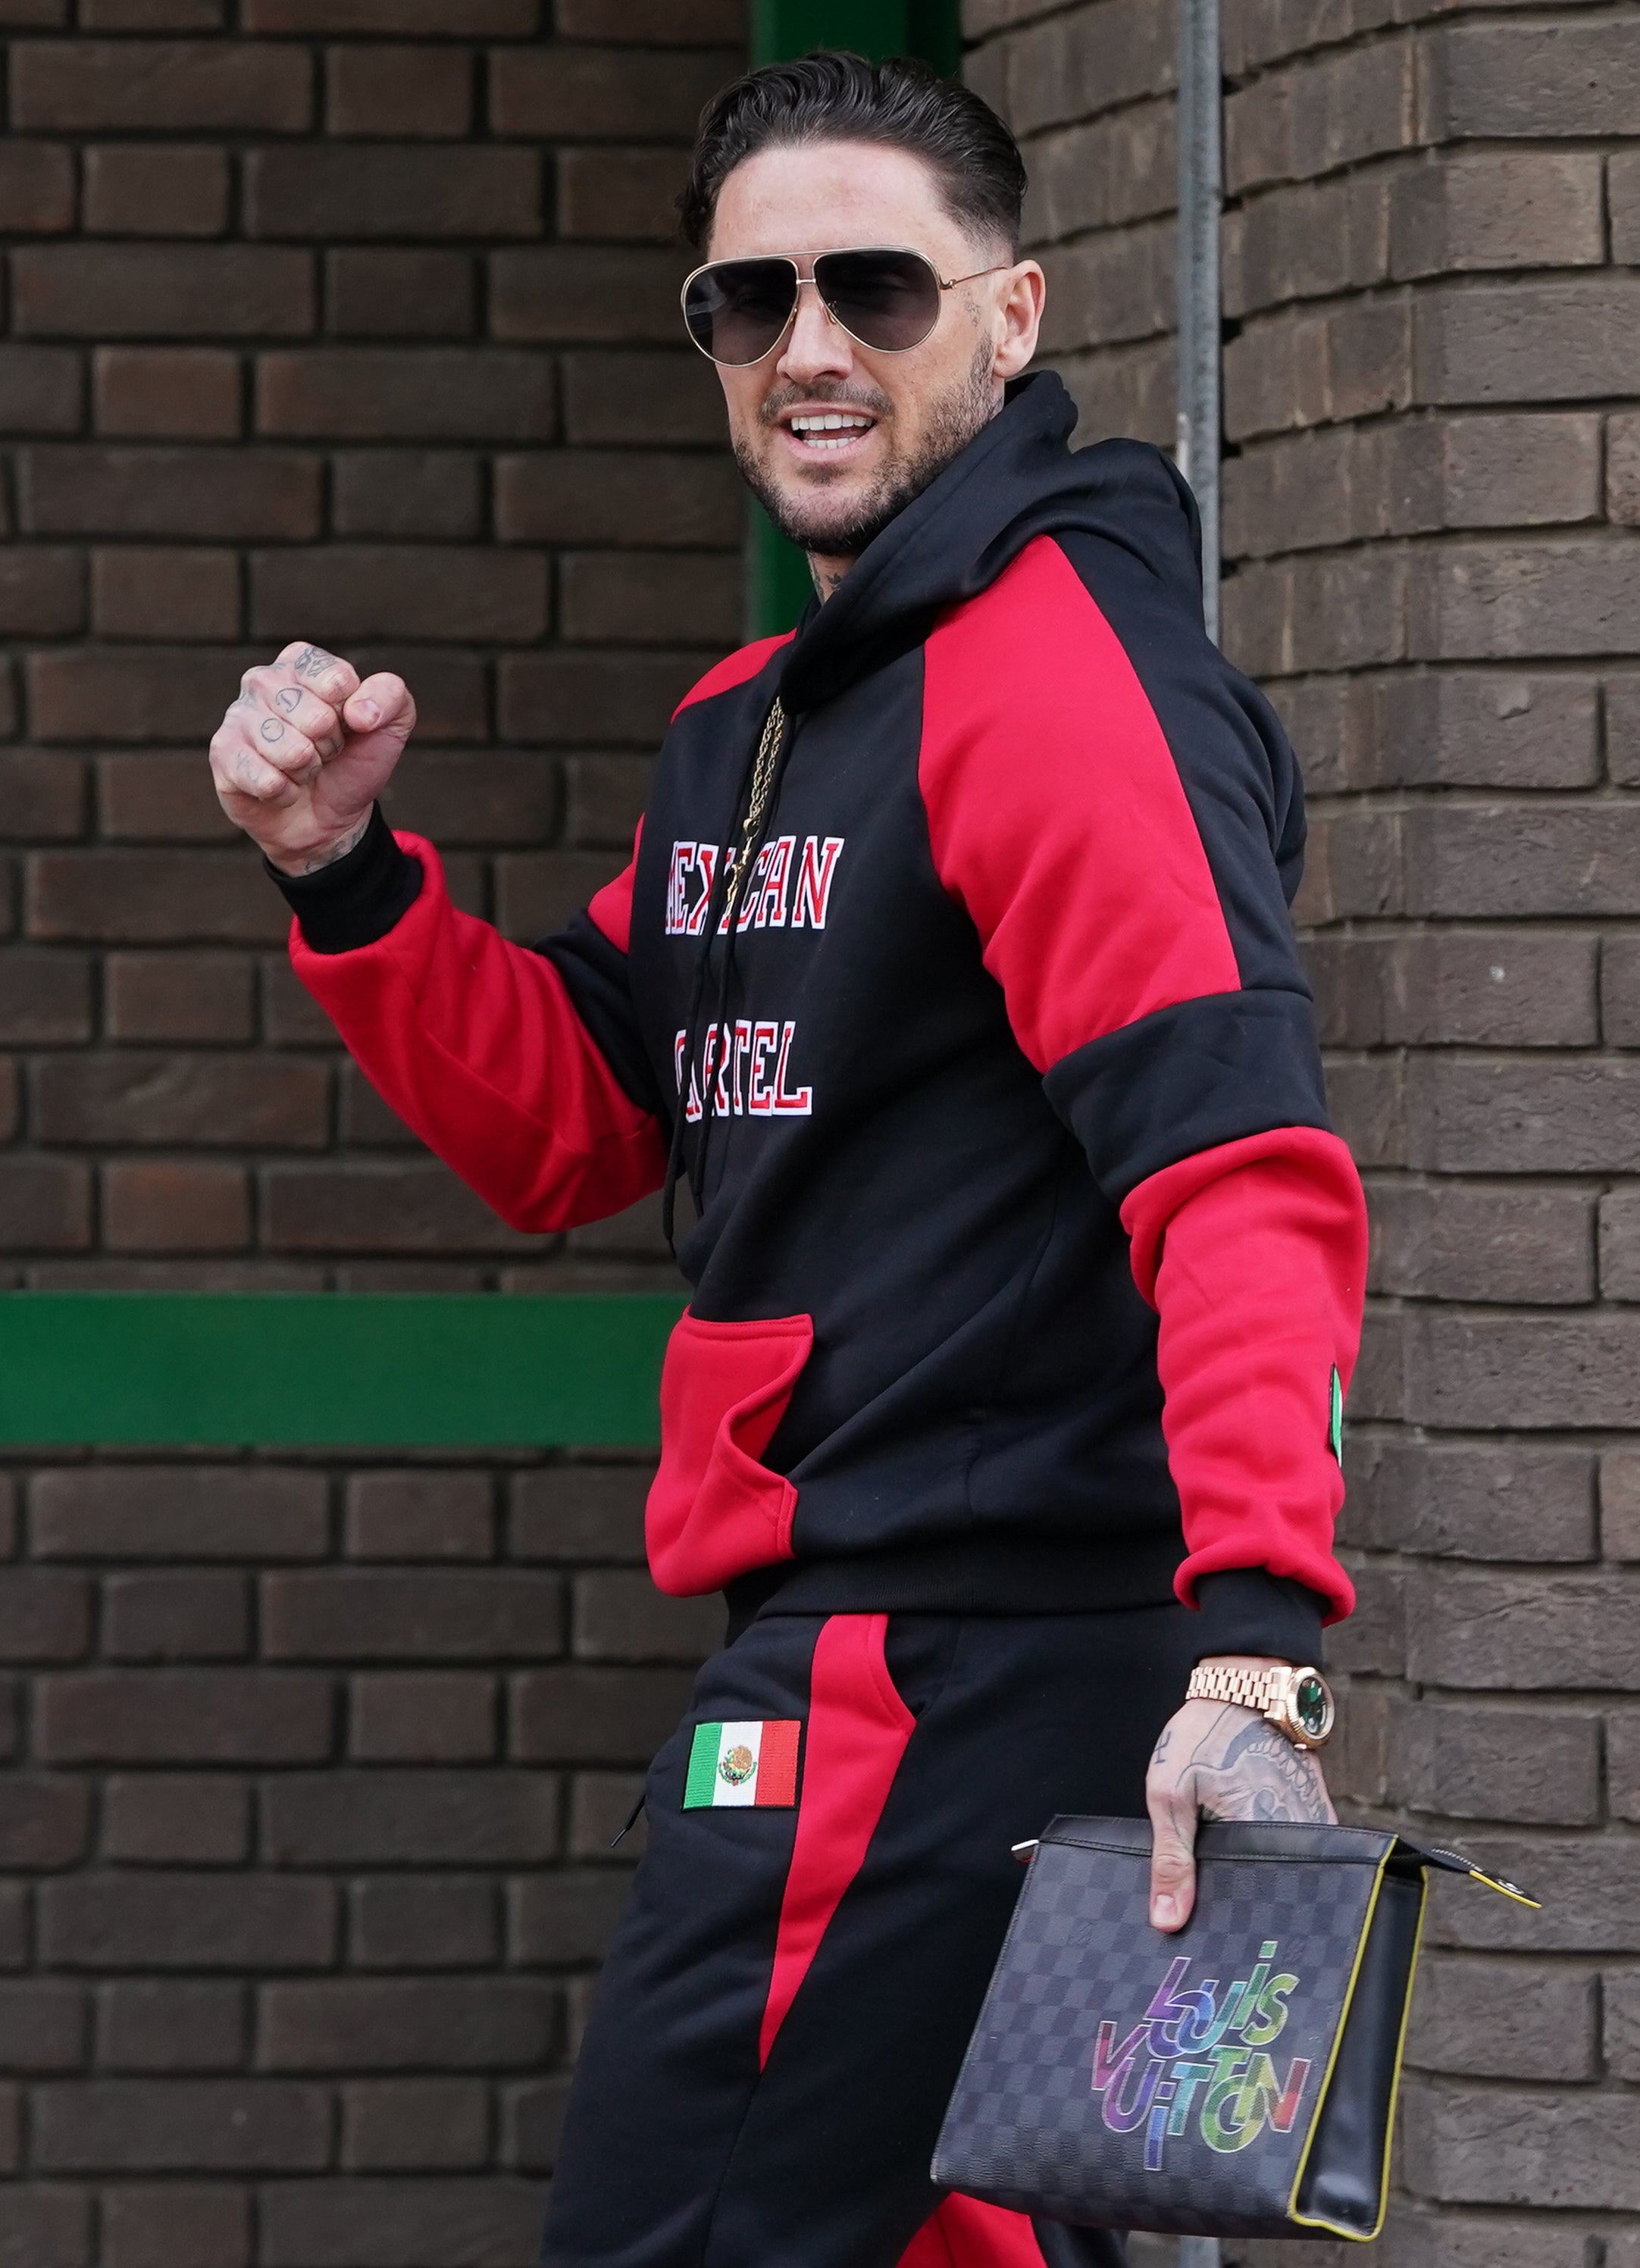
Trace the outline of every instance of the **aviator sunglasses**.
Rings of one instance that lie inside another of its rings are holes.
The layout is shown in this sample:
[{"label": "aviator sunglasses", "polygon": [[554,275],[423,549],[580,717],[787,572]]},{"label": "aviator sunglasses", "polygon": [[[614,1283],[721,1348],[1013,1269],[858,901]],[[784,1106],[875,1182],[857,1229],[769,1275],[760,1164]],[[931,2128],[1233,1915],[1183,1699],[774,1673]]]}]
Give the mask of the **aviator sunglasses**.
[{"label": "aviator sunglasses", "polygon": [[938,322],[943,292],[997,269],[1003,263],[945,280],[930,260],[917,251],[899,247],[824,250],[813,254],[813,277],[800,276],[796,256],[773,255],[710,261],[693,271],[681,288],[681,305],[689,336],[703,354],[724,367],[749,367],[776,347],[794,319],[802,287],[812,281],[830,318],[861,345],[878,352],[905,352],[925,341]]}]

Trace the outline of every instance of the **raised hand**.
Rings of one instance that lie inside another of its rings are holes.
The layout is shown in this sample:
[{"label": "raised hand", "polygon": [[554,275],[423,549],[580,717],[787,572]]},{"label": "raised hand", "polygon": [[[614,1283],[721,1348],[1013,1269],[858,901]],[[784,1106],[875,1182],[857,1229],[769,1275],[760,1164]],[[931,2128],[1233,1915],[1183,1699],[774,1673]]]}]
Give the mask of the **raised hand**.
[{"label": "raised hand", "polygon": [[292,875],[311,873],[345,854],[364,834],[374,802],[393,771],[416,720],[414,700],[401,677],[383,672],[362,681],[349,661],[298,641],[286,647],[273,664],[249,669],[210,744],[211,771],[218,799],[229,817],[252,837],[274,865]]},{"label": "raised hand", "polygon": [[1165,1727],[1153,1752],[1147,1776],[1146,1800],[1153,1830],[1151,1921],[1158,1931],[1181,1929],[1194,1907],[1195,1889],[1195,1844],[1198,1817],[1330,1823],[1336,1816],[1316,1752],[1299,1749],[1257,1711],[1212,1699],[1187,1700]]}]

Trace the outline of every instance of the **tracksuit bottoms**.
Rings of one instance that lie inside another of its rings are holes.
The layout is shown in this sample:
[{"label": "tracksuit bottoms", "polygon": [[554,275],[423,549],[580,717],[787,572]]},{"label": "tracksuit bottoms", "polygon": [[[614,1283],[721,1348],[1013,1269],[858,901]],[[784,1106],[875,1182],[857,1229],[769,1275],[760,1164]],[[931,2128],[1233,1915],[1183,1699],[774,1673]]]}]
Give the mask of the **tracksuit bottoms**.
[{"label": "tracksuit bottoms", "polygon": [[1063,1615],[769,1614],[748,1623],[701,1672],[689,1714],[655,1759],[646,1784],[647,1849],[599,1986],[574,2085],[541,2256],[542,2268],[1111,2268],[1122,2250],[1112,2236],[1043,2224],[935,2189],[928,2173],[938,2130],[1024,1876],[1010,1846],[1038,1833],[1055,1812],[1143,1815],[1146,1762],[1162,1724],[1179,1705],[1199,1646],[1195,1615],[1171,1604]]}]

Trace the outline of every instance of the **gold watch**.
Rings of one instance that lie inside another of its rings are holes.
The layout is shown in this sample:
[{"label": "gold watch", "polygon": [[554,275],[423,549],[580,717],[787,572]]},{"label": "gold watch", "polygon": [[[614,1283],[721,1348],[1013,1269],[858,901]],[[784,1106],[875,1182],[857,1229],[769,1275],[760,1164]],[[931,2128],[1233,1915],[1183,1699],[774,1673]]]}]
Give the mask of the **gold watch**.
[{"label": "gold watch", "polygon": [[1329,1738],[1335,1722],[1335,1703],[1327,1682],[1314,1667],[1282,1665],[1261,1669],[1198,1664],[1190,1679],[1185,1697],[1215,1700],[1257,1711],[1301,1749],[1321,1748]]}]

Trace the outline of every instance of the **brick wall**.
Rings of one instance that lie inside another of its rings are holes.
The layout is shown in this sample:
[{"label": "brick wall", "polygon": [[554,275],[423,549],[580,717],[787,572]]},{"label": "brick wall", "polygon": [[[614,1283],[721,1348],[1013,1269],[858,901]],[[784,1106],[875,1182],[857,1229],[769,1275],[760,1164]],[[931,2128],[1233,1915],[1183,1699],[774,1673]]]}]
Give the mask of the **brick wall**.
[{"label": "brick wall", "polygon": [[[1363,1604],[1332,1650],[1351,1675],[1340,1778],[1358,1813],[1416,1821],[1497,1856],[1543,1891],[1542,1916],[1442,1883],[1415,2023],[1399,2205],[1379,2256],[1397,2268],[1635,2268],[1640,2186],[1640,1653],[1636,1612],[1640,1543],[1640,9],[1421,0],[1227,0],[1226,644],[1289,716],[1313,795],[1312,860],[1300,909],[1325,1027],[1335,1110],[1367,1174],[1376,1233],[1372,1316],[1350,1413],[1349,1537]],[[1122,426],[1170,438],[1168,0],[1048,8],[1034,0],[968,0],[976,77],[1029,136],[1034,224],[1060,302],[1051,345],[1084,401],[1085,434]],[[1265,2247],[1269,2263],[1340,2262],[1347,2247]]]},{"label": "brick wall", "polygon": [[1032,179],[1026,213],[1026,244],[1041,257],[1050,284],[1041,358],[1061,372],[1081,409],[1080,439],[1119,431],[1172,447],[1175,438],[1174,231],[1176,165],[1173,114],[1174,7],[1172,0],[1110,0],[1069,8],[1038,0],[964,0],[967,79],[1009,122],[1022,144]]},{"label": "brick wall", "polygon": [[8,0],[9,129],[0,177],[0,227],[13,238],[0,391],[11,535],[0,574],[1,807],[14,942],[0,959],[0,1040],[11,1049],[0,1231],[21,1281],[470,1287],[573,1266],[577,1251],[654,1254],[650,1219],[592,1234],[564,1253],[504,1231],[339,1068],[326,1030],[283,967],[283,910],[215,808],[200,752],[245,666],[300,634],[412,678],[424,722],[393,790],[392,815],[441,842],[461,902],[525,936],[552,925],[620,864],[644,793],[647,755],[679,691],[739,633],[740,506],[710,370],[680,339],[670,208],[696,109],[738,63],[736,0],[655,8],[562,0],[548,39],[535,0],[248,0],[233,31],[220,0],[83,0],[72,30],[64,0]]},{"label": "brick wall", "polygon": [[623,1890],[630,1847],[608,1849],[721,1622],[715,1604],[662,1602],[641,1565],[642,1470],[619,1464],[306,1468],[261,1462],[85,1463],[28,1474],[24,1520],[8,1486],[0,1595],[4,1728],[17,1759],[0,1781],[0,2260],[18,2268],[528,2268],[585,1992]]},{"label": "brick wall", "polygon": [[[293,632],[412,665],[428,723],[394,809],[445,844],[462,899],[523,934],[547,924],[617,865],[669,698],[738,630],[738,504],[708,371],[676,342],[664,210],[694,108],[737,59],[730,0],[0,0],[8,53],[0,211],[11,271],[0,374],[8,541],[0,553],[0,811],[11,934],[0,952],[0,1229],[12,1282],[511,1288],[658,1280],[651,1214],[555,1248],[501,1233],[343,1071],[282,969],[278,908],[214,815],[198,750],[245,662]],[[1640,404],[1637,401],[1640,10],[1407,0],[1230,0],[1228,641],[1293,720],[1315,802],[1307,924],[1340,1119],[1370,1174],[1378,1243],[1372,1330],[1352,1405],[1350,1539],[1364,1609],[1334,1652],[1352,1675],[1341,1780],[1353,1802],[1492,1849],[1551,1895],[1541,1920],[1443,1888],[1418,2015],[1393,2268],[1636,2268],[1637,1999],[1640,1653],[1624,1609],[1640,1551],[1634,1089],[1640,994],[1629,799],[1640,784]],[[78,1459],[10,1475],[0,1569],[0,2268],[511,2268],[530,2259],[567,2055],[621,1871],[605,1848],[716,1618],[655,1601],[637,1565],[637,1471],[588,1463]],[[974,76],[1026,136],[1055,297],[1048,346],[1097,431],[1172,438],[1172,0],[968,0]]]},{"label": "brick wall", "polygon": [[[11,274],[0,350],[0,1284],[461,1290],[669,1283],[652,1210],[558,1243],[506,1233],[349,1076],[283,964],[282,906],[214,808],[202,750],[241,671],[298,633],[410,676],[426,719],[391,808],[445,848],[460,902],[526,936],[548,927],[621,864],[670,703],[739,633],[741,509],[710,371],[679,337],[669,207],[698,105],[740,61],[732,0],[0,0],[8,137],[0,151],[0,222]],[[524,2268],[532,2259],[575,2028],[634,1845],[607,1847],[721,1616],[660,1602],[640,1569],[641,1470],[574,1462],[83,1458],[0,1476],[0,2268]]]}]

